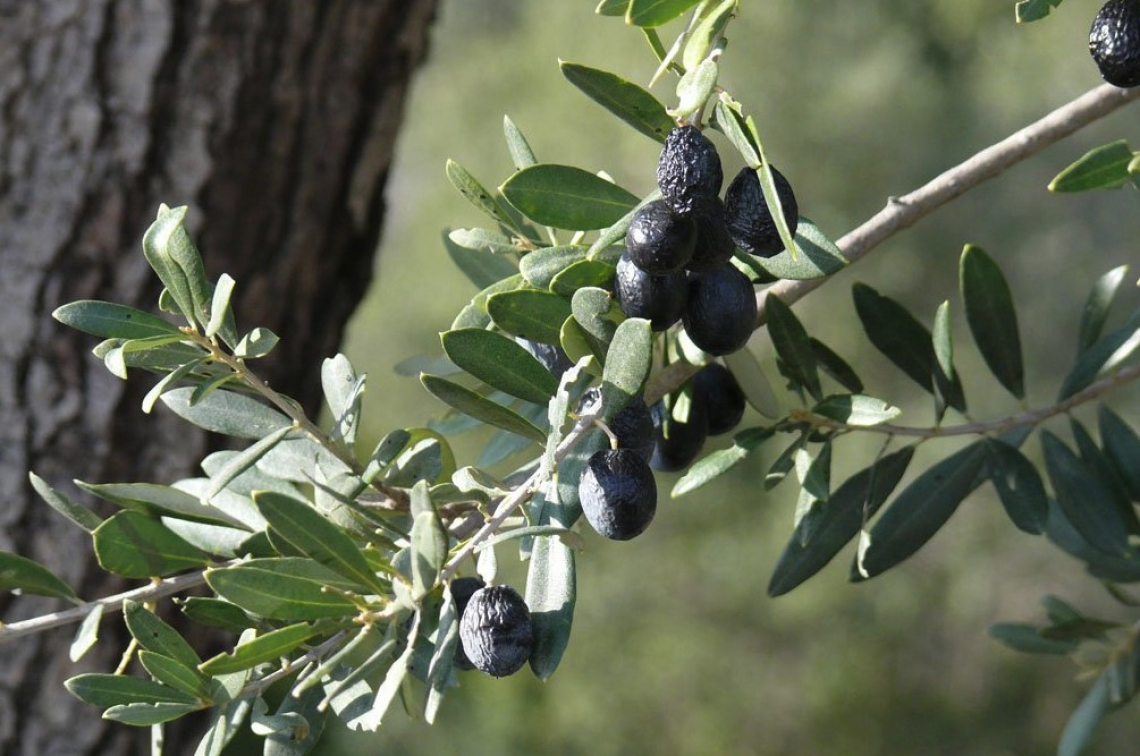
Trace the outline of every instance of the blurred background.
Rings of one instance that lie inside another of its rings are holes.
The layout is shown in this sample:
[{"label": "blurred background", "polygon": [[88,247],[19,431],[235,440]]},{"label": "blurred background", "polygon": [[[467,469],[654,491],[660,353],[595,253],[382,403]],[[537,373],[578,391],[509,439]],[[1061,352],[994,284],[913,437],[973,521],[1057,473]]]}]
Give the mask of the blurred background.
[{"label": "blurred background", "polygon": [[[394,715],[375,736],[330,730],[319,753],[484,754],[875,754],[1004,756],[1052,753],[1065,720],[1086,690],[1071,659],[1020,656],[989,639],[986,628],[996,621],[1041,619],[1040,596],[1052,592],[1094,615],[1127,616],[1078,565],[1042,540],[1015,532],[988,491],[971,497],[932,544],[881,578],[854,587],[846,582],[850,551],[787,597],[768,599],[767,579],[792,528],[794,487],[764,492],[758,481],[781,447],[773,445],[709,487],[674,502],[667,495],[676,477],[661,475],[658,517],[646,535],[630,543],[609,543],[587,532],[578,563],[579,593],[572,641],[558,672],[545,684],[524,672],[502,681],[467,672],[447,698],[434,727]],[[769,156],[795,186],[801,211],[836,239],[886,203],[1101,82],[1087,54],[1087,33],[1099,0],[1070,0],[1044,21],[1017,27],[1013,0],[747,1],[730,28],[721,81],[755,115]],[[358,369],[369,373],[364,447],[393,428],[422,425],[445,408],[392,366],[407,357],[440,355],[438,334],[476,291],[450,262],[440,241],[442,229],[486,225],[445,180],[444,163],[452,158],[495,187],[512,171],[501,128],[505,113],[526,133],[539,159],[605,171],[639,196],[652,190],[659,145],[614,119],[560,77],[558,59],[604,68],[646,85],[657,63],[638,31],[593,13],[594,1],[444,0],[428,64],[419,74],[389,188],[390,211],[374,287],[353,321],[345,350]],[[1018,306],[1032,407],[1049,403],[1074,356],[1080,307],[1093,280],[1115,265],[1140,262],[1134,191],[1058,197],[1044,188],[1052,176],[1090,148],[1140,131],[1135,106],[1109,117],[942,209],[796,305],[806,327],[856,366],[871,392],[903,407],[905,424],[931,424],[931,402],[869,347],[854,313],[849,286],[860,280],[907,304],[927,324],[943,299],[952,301],[959,368],[975,420],[1001,417],[1019,410],[977,358],[956,295],[958,255],[966,242],[985,248],[1006,271]],[[1140,732],[1134,705],[1104,722],[1089,753],[1135,754]],[[834,482],[867,463],[879,444],[838,444]],[[459,465],[474,464],[485,437],[473,432],[454,439]],[[508,544],[499,549],[501,575],[521,588],[525,570]],[[1115,410],[1135,419],[1139,406],[1135,387],[1108,398]],[[730,178],[742,164],[721,135],[713,133]],[[775,377],[770,345],[760,333],[750,346]],[[954,447],[926,444],[917,463],[938,459]],[[654,92],[669,104],[676,79],[666,78]],[[662,30],[667,45],[679,29]]]}]

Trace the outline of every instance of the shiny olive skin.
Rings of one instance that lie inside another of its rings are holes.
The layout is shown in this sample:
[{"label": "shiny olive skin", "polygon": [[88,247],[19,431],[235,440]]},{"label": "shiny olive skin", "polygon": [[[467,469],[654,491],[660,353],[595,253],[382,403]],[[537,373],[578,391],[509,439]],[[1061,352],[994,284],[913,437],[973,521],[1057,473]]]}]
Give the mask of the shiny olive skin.
[{"label": "shiny olive skin", "polygon": [[646,272],[658,274],[681,270],[688,264],[693,255],[697,238],[697,227],[692,217],[677,214],[662,200],[656,200],[646,204],[636,211],[626,235],[626,249],[630,259],[637,267]]},{"label": "shiny olive skin", "polygon": [[686,309],[689,293],[689,284],[685,273],[681,270],[663,274],[646,273],[636,266],[629,258],[627,254],[623,254],[618,263],[615,281],[615,297],[624,314],[628,317],[648,318],[654,331],[663,331],[678,321]]},{"label": "shiny olive skin", "polygon": [[694,391],[705,407],[708,420],[708,435],[715,436],[730,432],[741,422],[746,406],[746,399],[741,387],[732,374],[725,366],[718,363],[712,363],[702,368],[693,378]]},{"label": "shiny olive skin", "polygon": [[612,540],[629,540],[644,532],[653,519],[656,511],[657,490],[654,475],[647,462],[633,450],[618,448],[598,451],[591,456],[580,477],[579,496],[584,516],[591,526],[601,535]]},{"label": "shiny olive skin", "polygon": [[731,259],[735,250],[735,244],[729,234],[723,201],[718,197],[714,197],[699,204],[692,214],[696,227],[696,240],[693,255],[686,265],[686,269],[693,272],[702,272],[718,267]]},{"label": "shiny olive skin", "polygon": [[1090,29],[1089,42],[1090,53],[1103,79],[1109,83],[1122,88],[1128,88],[1140,85],[1140,0],[1109,0],[1098,12]]},{"label": "shiny olive skin", "polygon": [[[771,211],[762,190],[757,172],[745,166],[736,176],[726,192],[724,201],[727,227],[730,235],[735,244],[748,253],[762,257],[772,257],[784,249]],[[799,214],[797,201],[791,185],[783,175],[773,167],[772,171],[781,207],[790,232],[794,235],[798,227]]]},{"label": "shiny olive skin", "polygon": [[746,275],[729,263],[708,272],[690,275],[688,303],[683,318],[684,328],[693,343],[708,354],[722,356],[736,351],[745,345],[756,325],[757,307],[753,285]]}]

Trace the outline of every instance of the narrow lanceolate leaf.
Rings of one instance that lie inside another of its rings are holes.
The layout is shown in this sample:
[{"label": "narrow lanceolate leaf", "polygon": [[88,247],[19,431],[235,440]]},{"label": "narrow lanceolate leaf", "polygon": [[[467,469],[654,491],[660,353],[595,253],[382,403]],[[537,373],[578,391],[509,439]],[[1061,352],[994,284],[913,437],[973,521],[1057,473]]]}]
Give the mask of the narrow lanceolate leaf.
[{"label": "narrow lanceolate leaf", "polygon": [[530,145],[522,131],[508,116],[504,115],[503,123],[504,135],[514,166],[518,171],[538,162]]},{"label": "narrow lanceolate leaf", "polygon": [[994,260],[980,248],[967,244],[960,259],[960,287],[967,319],[976,344],[990,369],[1006,389],[1018,399],[1024,399],[1024,369],[1016,313],[1008,283]]},{"label": "narrow lanceolate leaf", "polygon": [[560,62],[560,68],[566,79],[593,100],[641,133],[659,142],[664,142],[665,138],[675,125],[665,108],[649,91],[612,73],[569,62]]},{"label": "narrow lanceolate leaf", "polygon": [[606,357],[601,390],[603,401],[603,418],[610,421],[634,396],[639,396],[652,364],[653,350],[653,335],[649,321],[641,318],[631,318],[622,322],[617,328]]},{"label": "narrow lanceolate leaf", "polygon": [[45,567],[30,559],[8,552],[0,551],[0,592],[5,592],[18,590],[27,593],[68,599],[77,601],[76,594],[68,584]]},{"label": "narrow lanceolate leaf", "polygon": [[900,409],[890,405],[884,401],[873,397],[862,395],[843,394],[828,396],[811,408],[814,414],[852,426],[874,426],[890,421],[901,413]]},{"label": "narrow lanceolate leaf", "polygon": [[841,357],[824,343],[812,337],[810,341],[817,367],[852,394],[862,394],[864,389],[863,383],[852,367]]},{"label": "narrow lanceolate leaf", "polygon": [[443,245],[453,262],[477,288],[483,289],[517,273],[515,264],[509,259],[483,248],[474,249],[461,246],[450,239],[449,232],[445,231],[443,235]]},{"label": "narrow lanceolate leaf", "polygon": [[34,472],[29,472],[29,480],[33,488],[47,504],[56,511],[81,528],[89,532],[93,531],[104,521],[101,517],[86,507],[73,501],[56,490]]},{"label": "narrow lanceolate leaf", "polygon": [[947,404],[947,397],[953,390],[954,385],[959,382],[953,359],[953,342],[950,323],[949,302],[945,301],[936,309],[932,336],[932,340],[935,357],[935,369],[934,382],[936,406],[936,416],[939,422],[944,415]]},{"label": "narrow lanceolate leaf", "polygon": [[542,225],[571,230],[589,230],[605,228],[616,222],[637,205],[640,199],[626,190],[592,173],[575,167],[555,164],[536,164],[515,173],[500,188],[504,196],[518,211],[531,220]]},{"label": "narrow lanceolate leaf", "polygon": [[429,725],[434,723],[445,692],[454,677],[455,650],[459,641],[458,634],[459,618],[454,596],[450,590],[445,589],[436,632],[435,649],[428,665],[426,680],[428,691],[424,706],[424,719]]},{"label": "narrow lanceolate leaf", "polygon": [[247,530],[247,526],[240,520],[213,506],[206,506],[198,498],[184,491],[159,484],[139,483],[92,484],[75,480],[76,485],[93,495],[127,509],[143,512],[155,516],[165,516],[188,521],[220,525]]},{"label": "narrow lanceolate leaf", "polygon": [[129,704],[113,706],[104,711],[103,718],[112,721],[131,726],[142,727],[151,727],[179,719],[187,714],[201,709],[205,705],[198,703],[192,704],[164,703],[143,703]]},{"label": "narrow lanceolate leaf", "polygon": [[203,333],[208,337],[212,337],[219,333],[232,315],[230,307],[230,302],[235,283],[234,279],[224,272],[219,278],[212,295],[209,320]]},{"label": "narrow lanceolate leaf", "polygon": [[731,20],[740,0],[723,0],[711,12],[707,12],[702,19],[690,33],[682,57],[682,65],[687,70],[696,67],[716,46],[727,24]]},{"label": "narrow lanceolate leaf", "polygon": [[222,653],[202,663],[198,669],[205,674],[213,676],[249,669],[258,664],[275,660],[287,654],[316,634],[315,630],[307,623],[299,623],[274,630],[239,644],[232,653]]},{"label": "narrow lanceolate leaf", "polygon": [[139,660],[148,673],[159,682],[203,700],[210,700],[210,695],[209,679],[201,673],[194,667],[189,667],[177,660],[151,651],[143,650],[139,652]]},{"label": "narrow lanceolate leaf", "polygon": [[1080,756],[1091,738],[1096,727],[1112,707],[1109,693],[1108,674],[1104,672],[1098,676],[1087,694],[1066,723],[1058,745],[1057,756]]},{"label": "narrow lanceolate leaf", "polygon": [[259,439],[283,427],[292,425],[292,421],[286,416],[251,397],[224,390],[215,391],[197,403],[192,403],[193,387],[184,387],[165,392],[162,397],[164,404],[176,414],[191,423],[206,430],[237,438]]},{"label": "narrow lanceolate leaf", "polygon": [[127,600],[123,606],[124,619],[129,630],[142,649],[174,659],[184,665],[195,668],[201,661],[193,648],[180,633],[142,604]]},{"label": "narrow lanceolate leaf", "polygon": [[494,426],[533,440],[541,444],[546,441],[546,433],[514,411],[460,385],[437,376],[423,374],[420,379],[425,388],[437,398],[459,411]]},{"label": "narrow lanceolate leaf", "polygon": [[559,344],[560,325],[572,314],[570,304],[566,299],[551,292],[529,289],[520,289],[492,295],[486,302],[486,309],[493,323],[502,330],[519,337],[546,344]]},{"label": "narrow lanceolate leaf", "polygon": [[1094,344],[1100,337],[1112,307],[1128,272],[1128,265],[1122,265],[1110,271],[1099,278],[1090,291],[1082,313],[1079,332],[1078,355]]},{"label": "narrow lanceolate leaf", "polygon": [[566,245],[539,249],[528,253],[520,261],[519,270],[528,283],[540,289],[549,289],[554,277],[573,264],[586,259],[587,248],[579,245]]},{"label": "narrow lanceolate leaf", "polygon": [[807,333],[802,324],[789,307],[776,296],[768,296],[764,302],[769,334],[788,378],[818,401],[822,399],[822,392],[814,353]]},{"label": "narrow lanceolate leaf", "polygon": [[743,391],[748,404],[766,417],[775,418],[781,414],[780,406],[770,382],[754,353],[746,346],[735,352],[725,356],[724,361]]},{"label": "narrow lanceolate leaf", "polygon": [[514,222],[500,205],[498,201],[466,168],[454,161],[449,159],[445,167],[446,175],[449,181],[468,202],[491,218],[509,228],[514,228]]},{"label": "narrow lanceolate leaf", "polygon": [[940,530],[960,504],[976,487],[985,462],[985,445],[981,442],[976,442],[929,468],[900,493],[871,529],[869,546],[852,568],[851,578],[855,581],[876,576],[899,563],[915,553]]},{"label": "narrow lanceolate leaf", "polygon": [[128,578],[145,578],[168,575],[188,569],[199,568],[209,563],[210,555],[195,547],[169,529],[158,520],[140,512],[127,510],[120,512],[103,522],[93,533],[95,553],[101,567],[108,572]]},{"label": "narrow lanceolate leaf", "polygon": [[1025,623],[996,623],[989,628],[989,635],[1011,649],[1025,653],[1042,654],[1066,655],[1077,650],[1079,642],[1074,639],[1058,640],[1044,637],[1036,626]]},{"label": "narrow lanceolate leaf", "polygon": [[410,535],[412,555],[413,598],[418,600],[427,594],[434,586],[447,556],[448,548],[448,536],[441,521],[434,510],[420,511],[414,518]]},{"label": "narrow lanceolate leaf", "polygon": [[129,340],[175,335],[180,333],[177,327],[164,319],[146,312],[122,305],[107,302],[90,300],[82,300],[62,305],[51,314],[59,322],[86,333],[103,338],[119,338]]},{"label": "narrow lanceolate leaf", "polygon": [[748,450],[739,445],[735,445],[711,452],[693,464],[677,482],[671,492],[671,498],[678,498],[708,484],[744,460],[748,455]]},{"label": "narrow lanceolate leaf", "polygon": [[355,590],[356,581],[346,581],[339,574],[309,559],[294,557],[290,558],[255,559],[228,567],[208,570],[206,574],[207,583],[219,596],[256,615],[269,619],[294,620],[310,620],[350,616],[357,611],[357,606],[343,593]]},{"label": "narrow lanceolate leaf", "polygon": [[987,439],[985,443],[986,461],[990,479],[1007,514],[1016,527],[1029,534],[1040,534],[1044,532],[1048,517],[1048,497],[1037,469],[1016,447],[995,439]]},{"label": "narrow lanceolate leaf", "polygon": [[254,494],[254,503],[268,522],[274,533],[281,536],[299,551],[317,562],[366,588],[382,592],[387,589],[369,566],[358,546],[341,528],[331,522],[311,505],[293,497],[270,491],[259,491]]},{"label": "narrow lanceolate leaf", "polygon": [[1131,501],[1125,484],[1118,474],[1114,465],[1083,424],[1074,418],[1070,418],[1070,426],[1078,456],[1091,473],[1105,485],[1105,489],[1112,495],[1117,510],[1130,534],[1140,535],[1140,519]]},{"label": "narrow lanceolate leaf", "polygon": [[574,551],[559,538],[552,536],[542,536],[535,539],[530,558],[525,593],[525,601],[530,611],[534,633],[534,647],[528,663],[539,680],[546,680],[554,673],[569,642],[576,599],[576,572]]},{"label": "narrow lanceolate leaf", "polygon": [[1116,188],[1130,180],[1129,166],[1135,156],[1126,140],[1118,140],[1091,150],[1058,174],[1048,185],[1049,190],[1055,192],[1078,192],[1106,188]]},{"label": "narrow lanceolate leaf", "polygon": [[1108,554],[1122,556],[1128,552],[1128,529],[1113,499],[1113,494],[1107,483],[1094,474],[1061,440],[1048,431],[1041,431],[1046,467],[1058,504],[1071,524],[1090,545]]},{"label": "narrow lanceolate leaf", "polygon": [[913,455],[914,447],[907,447],[881,458],[870,467],[850,477],[831,494],[827,503],[810,524],[812,536],[805,540],[802,532],[794,532],[783,552],[770,580],[768,592],[771,597],[787,593],[818,572],[847,544],[857,535],[864,523],[872,517],[901,480]]},{"label": "narrow lanceolate leaf", "polygon": [[189,704],[197,703],[193,697],[183,692],[153,681],[131,676],[100,673],[87,673],[75,676],[65,682],[68,691],[84,702],[101,707],[139,703],[156,703],[163,702]]},{"label": "narrow lanceolate leaf", "polygon": [[69,659],[74,663],[82,659],[86,654],[98,641],[99,626],[105,609],[105,604],[96,604],[83,619],[69,648]]},{"label": "narrow lanceolate leaf", "polygon": [[[923,325],[901,304],[881,294],[866,284],[856,283],[852,289],[857,313],[872,344],[909,377],[930,393],[934,391],[935,357],[931,332]],[[965,411],[965,401],[959,384],[952,384],[945,403],[959,411]]]},{"label": "narrow lanceolate leaf", "polygon": [[202,502],[207,504],[225,489],[237,478],[249,470],[287,436],[294,430],[288,426],[279,429],[232,456],[225,465],[212,476],[208,488],[201,498]]},{"label": "narrow lanceolate leaf", "polygon": [[630,0],[626,13],[626,19],[627,23],[640,27],[650,28],[662,25],[680,16],[700,2],[700,0]]},{"label": "narrow lanceolate leaf", "polygon": [[1113,369],[1132,357],[1140,347],[1140,310],[1137,310],[1125,324],[1105,335],[1082,352],[1065,380],[1059,393],[1059,399],[1067,398],[1087,387],[1104,373]]},{"label": "narrow lanceolate leaf", "polygon": [[557,392],[557,379],[521,345],[499,333],[480,329],[461,329],[441,333],[441,340],[444,351],[452,362],[489,386],[526,401],[544,404]]},{"label": "narrow lanceolate leaf", "polygon": [[1098,407],[1098,427],[1104,448],[1104,452],[1124,484],[1133,502],[1140,502],[1140,436],[1124,420],[1105,405]]}]

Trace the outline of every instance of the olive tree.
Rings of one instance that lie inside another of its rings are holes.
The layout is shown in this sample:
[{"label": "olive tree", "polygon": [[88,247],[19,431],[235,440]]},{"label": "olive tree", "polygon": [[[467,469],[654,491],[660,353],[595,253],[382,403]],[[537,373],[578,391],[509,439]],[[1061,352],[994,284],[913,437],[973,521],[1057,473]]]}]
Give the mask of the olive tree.
[{"label": "olive tree", "polygon": [[[929,323],[867,282],[850,292],[868,343],[930,399],[926,410],[901,414],[899,397],[881,395],[792,306],[896,233],[1008,168],[1136,99],[1140,90],[1102,84],[901,197],[835,240],[810,220],[811,205],[775,167],[751,110],[718,82],[738,51],[727,46],[740,0],[604,0],[597,14],[623,18],[660,64],[648,88],[605,70],[563,61],[565,79],[636,131],[663,144],[655,191],[639,198],[609,176],[538,158],[522,131],[507,118],[503,136],[515,170],[493,189],[452,160],[445,176],[487,222],[449,232],[445,252],[480,289],[441,334],[442,355],[414,364],[424,388],[450,409],[433,427],[395,428],[369,449],[357,446],[366,381],[341,354],[313,366],[327,406],[323,423],[264,378],[258,363],[278,349],[279,337],[266,326],[241,326],[240,277],[207,276],[187,226],[188,209],[162,206],[143,238],[143,257],[163,287],[154,310],[87,298],[58,307],[56,320],[101,339],[94,353],[116,377],[155,374],[140,404],[245,443],[201,458],[201,473],[169,483],[82,483],[83,490],[115,508],[105,518],[31,471],[31,483],[53,509],[89,534],[102,569],[147,584],[91,601],[43,566],[21,555],[3,553],[7,587],[71,601],[75,607],[0,628],[0,642],[79,622],[73,655],[97,645],[105,616],[121,611],[131,639],[118,670],[77,674],[66,686],[110,720],[151,728],[159,745],[163,726],[197,711],[211,716],[199,753],[218,753],[245,723],[266,738],[266,753],[308,751],[331,715],[355,729],[377,730],[396,704],[433,722],[447,691],[468,674],[506,675],[527,667],[542,680],[553,675],[571,638],[580,547],[585,539],[653,538],[658,470],[685,469],[670,495],[688,496],[761,449],[777,451],[762,484],[798,488],[794,527],[767,586],[772,597],[797,589],[848,547],[852,581],[866,581],[896,567],[924,546],[976,489],[993,488],[1012,525],[1076,558],[1120,599],[1119,617],[1093,618],[1055,597],[1046,601],[1047,621],[995,624],[993,636],[1022,652],[1078,655],[1094,682],[1062,733],[1059,752],[1078,754],[1103,716],[1133,698],[1137,680],[1136,615],[1125,584],[1139,580],[1140,434],[1109,402],[1139,378],[1140,312],[1115,312],[1130,277],[1126,266],[1104,272],[1087,298],[1053,314],[1081,321],[1075,358],[1047,404],[1029,407],[1015,293],[992,255],[963,238],[957,301],[940,303]],[[1111,81],[1131,86],[1140,44],[1140,3],[1112,0],[1091,29],[1093,57]],[[1140,161],[1124,140],[1080,156],[1049,185],[1056,193],[1134,185]],[[976,349],[987,381],[1011,399],[1010,413],[976,418],[954,353]],[[191,622],[233,633],[227,648],[206,656],[156,613],[170,598]],[[458,462],[448,438],[478,426],[496,429],[475,465]],[[516,549],[528,563],[521,592],[499,580],[497,552]],[[833,454],[849,448],[870,450],[862,470],[833,481]],[[721,198],[720,150],[734,150],[746,165]],[[1040,21],[1059,1],[1017,3],[1019,21]],[[743,343],[756,328],[766,330],[772,354],[758,355]],[[708,433],[733,433],[731,444],[701,455]],[[737,429],[745,401],[765,418],[760,424]],[[950,333],[962,318],[974,343],[955,345]],[[1079,408],[1095,409],[1095,434],[1072,415]],[[668,44],[658,29],[679,19],[680,31]],[[918,464],[915,450],[938,448],[935,462]],[[667,103],[649,90],[672,80]],[[285,692],[270,706],[269,688]]]}]

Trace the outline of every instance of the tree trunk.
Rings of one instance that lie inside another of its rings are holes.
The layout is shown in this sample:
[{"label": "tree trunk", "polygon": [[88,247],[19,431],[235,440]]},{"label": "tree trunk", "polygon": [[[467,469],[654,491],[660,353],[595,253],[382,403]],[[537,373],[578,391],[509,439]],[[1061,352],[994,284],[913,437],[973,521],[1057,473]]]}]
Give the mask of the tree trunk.
[{"label": "tree trunk", "polygon": [[[150,382],[141,374],[127,383],[116,380],[88,353],[95,341],[53,323],[49,313],[65,301],[102,298],[150,310],[160,289],[140,253],[140,240],[160,203],[191,205],[187,228],[200,246],[211,278],[224,271],[238,280],[233,303],[241,327],[266,326],[283,337],[273,361],[258,364],[274,386],[299,400],[312,412],[319,408],[319,360],[335,353],[347,319],[368,285],[384,209],[382,193],[410,75],[423,55],[436,0],[48,0],[0,0],[0,550],[20,553],[49,565],[88,599],[124,588],[94,567],[89,537],[40,503],[27,484],[29,469],[76,496],[69,480],[169,482],[191,474],[209,440],[160,410],[143,416],[138,405]],[[102,640],[78,666],[66,659],[73,628],[44,634],[0,648],[0,752],[10,756],[144,753],[149,733],[102,722],[97,711],[66,694],[62,680],[83,670],[113,671],[122,648],[122,623],[116,614],[103,621]],[[0,616],[10,622],[61,608],[56,600],[2,595]],[[168,752],[191,751],[195,743],[168,743]]]}]

